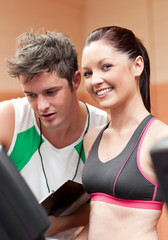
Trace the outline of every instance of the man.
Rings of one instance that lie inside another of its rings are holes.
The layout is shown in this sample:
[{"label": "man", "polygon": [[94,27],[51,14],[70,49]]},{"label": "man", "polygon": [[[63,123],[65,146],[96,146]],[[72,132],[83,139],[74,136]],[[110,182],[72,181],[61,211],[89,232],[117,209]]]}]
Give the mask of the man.
[{"label": "man", "polygon": [[[85,158],[83,150],[83,137],[88,129],[107,123],[107,113],[103,111],[78,100],[77,93],[81,79],[81,75],[78,69],[77,54],[70,40],[63,34],[48,31],[40,34],[36,34],[32,31],[21,35],[18,39],[18,46],[15,55],[11,61],[8,61],[8,71],[11,77],[15,77],[19,79],[20,84],[26,97],[2,102],[0,104],[0,111],[1,115],[0,124],[0,143],[5,149],[36,197],[39,202],[42,199],[51,191],[57,189],[68,180],[73,180],[81,183],[81,174]],[[67,217],[50,217],[52,224],[46,235],[51,236],[70,228],[87,224],[88,218],[88,206],[83,206],[79,211]]]}]

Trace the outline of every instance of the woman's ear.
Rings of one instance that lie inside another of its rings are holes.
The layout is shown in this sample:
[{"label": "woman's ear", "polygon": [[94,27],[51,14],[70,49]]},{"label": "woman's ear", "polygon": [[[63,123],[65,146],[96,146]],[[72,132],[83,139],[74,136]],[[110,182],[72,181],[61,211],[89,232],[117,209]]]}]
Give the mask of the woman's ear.
[{"label": "woman's ear", "polygon": [[81,79],[81,75],[80,71],[76,71],[72,80],[73,91],[77,91],[80,85]]},{"label": "woman's ear", "polygon": [[144,69],[144,61],[142,57],[143,56],[137,56],[135,60],[134,61],[134,67],[135,73],[135,77],[140,77]]}]

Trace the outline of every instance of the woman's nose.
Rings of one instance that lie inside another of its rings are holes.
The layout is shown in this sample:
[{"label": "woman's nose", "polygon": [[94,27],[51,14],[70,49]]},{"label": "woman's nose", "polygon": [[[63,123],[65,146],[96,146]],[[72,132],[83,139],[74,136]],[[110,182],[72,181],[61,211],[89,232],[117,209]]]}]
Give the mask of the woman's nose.
[{"label": "woman's nose", "polygon": [[92,85],[95,85],[103,83],[103,81],[102,74],[98,72],[97,74],[97,72],[92,74],[92,78],[91,81]]}]

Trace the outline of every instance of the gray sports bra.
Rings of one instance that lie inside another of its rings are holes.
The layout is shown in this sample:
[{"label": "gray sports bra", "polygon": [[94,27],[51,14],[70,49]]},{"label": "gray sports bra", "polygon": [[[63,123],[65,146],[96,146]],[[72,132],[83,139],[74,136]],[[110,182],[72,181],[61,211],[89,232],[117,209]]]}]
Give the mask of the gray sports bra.
[{"label": "gray sports bra", "polygon": [[141,145],[145,136],[147,131],[151,124],[156,118],[149,114],[141,123],[137,128],[131,138],[122,152],[117,156],[109,161],[104,163],[100,161],[98,155],[98,151],[99,143],[103,134],[104,130],[108,127],[109,123],[103,128],[97,137],[92,147],[89,155],[85,164],[83,171],[82,181],[85,188],[88,193],[91,194],[91,199],[94,200],[107,202],[113,204],[138,208],[157,209],[161,209],[163,204],[161,197],[160,190],[158,184],[149,179],[142,170],[140,166],[139,159]]}]

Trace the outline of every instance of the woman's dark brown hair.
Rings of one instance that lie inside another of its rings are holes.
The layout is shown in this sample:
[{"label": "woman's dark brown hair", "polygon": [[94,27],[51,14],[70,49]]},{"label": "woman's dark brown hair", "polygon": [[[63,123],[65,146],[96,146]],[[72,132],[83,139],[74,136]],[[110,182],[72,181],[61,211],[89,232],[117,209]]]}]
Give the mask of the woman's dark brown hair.
[{"label": "woman's dark brown hair", "polygon": [[127,53],[129,57],[131,60],[135,60],[137,56],[142,56],[144,63],[144,68],[142,74],[141,74],[139,83],[140,91],[144,104],[146,108],[149,112],[151,111],[150,96],[150,62],[148,54],[146,49],[142,43],[140,39],[137,38],[131,30],[124,28],[116,26],[109,26],[105,27],[99,28],[93,31],[88,37],[85,44],[85,47],[89,45],[91,42],[100,40],[104,40],[111,44],[114,47],[119,51],[125,53]]}]

